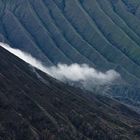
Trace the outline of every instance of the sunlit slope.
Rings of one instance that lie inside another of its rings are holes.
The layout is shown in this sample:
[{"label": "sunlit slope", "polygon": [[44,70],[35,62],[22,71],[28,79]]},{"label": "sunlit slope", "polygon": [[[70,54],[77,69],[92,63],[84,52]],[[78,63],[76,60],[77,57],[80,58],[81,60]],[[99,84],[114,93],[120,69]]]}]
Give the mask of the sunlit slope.
[{"label": "sunlit slope", "polygon": [[108,70],[106,69],[114,68],[121,73],[123,77],[127,82],[135,85],[139,85],[140,81],[140,31],[139,6],[140,2],[137,0],[132,1],[130,0],[116,0],[118,1],[110,0],[60,0],[11,0],[0,0],[0,40],[8,42],[12,46],[23,50],[30,53],[35,57],[41,60],[47,65],[55,65],[60,62],[70,64],[75,62],[80,63],[86,63],[97,68],[101,70]]}]

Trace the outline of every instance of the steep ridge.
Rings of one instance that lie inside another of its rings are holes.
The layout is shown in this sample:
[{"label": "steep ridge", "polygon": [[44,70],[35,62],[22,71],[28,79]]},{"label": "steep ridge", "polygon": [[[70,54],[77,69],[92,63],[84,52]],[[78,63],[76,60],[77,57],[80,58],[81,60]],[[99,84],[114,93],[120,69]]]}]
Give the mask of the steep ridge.
[{"label": "steep ridge", "polygon": [[[111,92],[111,96],[124,102],[127,96],[130,102],[126,102],[130,105],[139,104],[140,100],[140,95],[139,91],[140,85],[140,18],[140,4],[139,0],[68,0],[0,0],[0,41],[5,42],[14,47],[26,51],[36,58],[42,61],[46,66],[55,65],[58,63],[64,63],[68,64],[75,63],[85,63],[98,69],[104,71],[111,69],[114,69],[120,73],[126,84],[122,85],[118,83],[116,88],[112,87]],[[133,93],[138,94],[133,97]],[[110,91],[106,94],[110,95]]]},{"label": "steep ridge", "polygon": [[120,103],[107,97],[96,95],[92,93],[71,87],[60,82],[32,67],[27,64],[0,47],[0,114],[0,139],[10,139],[17,140],[15,139],[30,140],[46,140],[88,140],[92,139],[101,140],[101,139],[108,140],[121,140],[126,139],[131,140],[133,137],[133,140],[138,140],[140,136],[139,130],[140,128],[140,115],[135,112],[131,109]]}]

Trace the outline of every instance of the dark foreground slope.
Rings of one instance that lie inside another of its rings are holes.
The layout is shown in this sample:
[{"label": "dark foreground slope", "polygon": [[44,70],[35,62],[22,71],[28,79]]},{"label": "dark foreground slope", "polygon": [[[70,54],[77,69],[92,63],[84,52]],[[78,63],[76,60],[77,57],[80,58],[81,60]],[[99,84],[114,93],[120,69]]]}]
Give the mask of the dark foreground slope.
[{"label": "dark foreground slope", "polygon": [[133,140],[139,140],[140,136],[140,115],[130,109],[122,104],[111,99],[106,97],[101,96],[97,96],[93,94],[70,87],[58,81],[35,69],[17,58],[0,47],[0,139],[3,140]]}]

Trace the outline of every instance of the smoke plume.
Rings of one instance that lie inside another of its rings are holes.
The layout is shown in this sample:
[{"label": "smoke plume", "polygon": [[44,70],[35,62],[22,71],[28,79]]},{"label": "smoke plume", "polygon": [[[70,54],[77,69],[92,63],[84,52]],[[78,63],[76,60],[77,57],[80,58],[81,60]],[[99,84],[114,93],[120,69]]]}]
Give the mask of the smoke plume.
[{"label": "smoke plume", "polygon": [[70,65],[60,63],[56,66],[47,67],[43,65],[40,61],[36,59],[29,54],[22,51],[18,49],[11,48],[9,45],[2,43],[0,43],[0,47],[1,46],[5,49],[21,59],[27,63],[40,70],[44,72],[61,81],[72,84],[81,86],[86,89],[91,90],[96,87],[98,86],[109,85],[116,81],[116,80],[120,78],[120,74],[113,70],[112,69],[105,72],[104,73],[99,71],[94,68],[90,67],[86,64],[84,64],[80,65],[75,63]]}]

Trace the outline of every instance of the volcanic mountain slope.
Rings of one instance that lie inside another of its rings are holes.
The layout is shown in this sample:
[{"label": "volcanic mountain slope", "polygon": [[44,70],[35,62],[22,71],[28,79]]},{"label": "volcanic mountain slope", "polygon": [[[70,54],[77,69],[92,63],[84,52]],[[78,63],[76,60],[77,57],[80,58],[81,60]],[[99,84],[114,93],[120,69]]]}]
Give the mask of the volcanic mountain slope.
[{"label": "volcanic mountain slope", "polygon": [[0,47],[0,139],[5,140],[62,140],[94,140],[92,139],[101,140],[139,140],[140,134],[140,115],[135,112],[124,105],[116,101],[109,98],[93,94],[86,91],[82,91],[73,87],[64,84],[56,80],[27,64]]},{"label": "volcanic mountain slope", "polygon": [[[68,64],[75,63],[85,63],[98,69],[104,71],[111,69],[116,69],[127,83],[125,86],[120,85],[116,86],[111,89],[112,96],[129,104],[139,106],[140,102],[140,95],[139,91],[140,79],[140,5],[140,0],[0,0],[0,40],[9,44],[13,47],[15,47],[25,51],[31,54],[35,57],[39,59],[48,66],[55,65],[60,62]],[[108,92],[109,96],[110,92]],[[132,93],[134,93],[134,97]]]},{"label": "volcanic mountain slope", "polygon": [[6,41],[12,46],[23,50],[28,52],[48,65],[53,65],[59,63],[67,63],[67,64],[76,62],[79,63],[86,63],[90,65],[94,66],[102,70],[106,70],[110,68],[115,68],[119,67],[120,73],[125,73],[124,78],[130,77],[127,82],[139,81],[140,75],[140,29],[139,31],[140,22],[138,16],[139,10],[139,6],[140,2],[137,0],[132,1],[130,0],[61,0],[0,0],[0,4],[1,8],[0,15],[1,22],[0,25],[1,41]]}]

